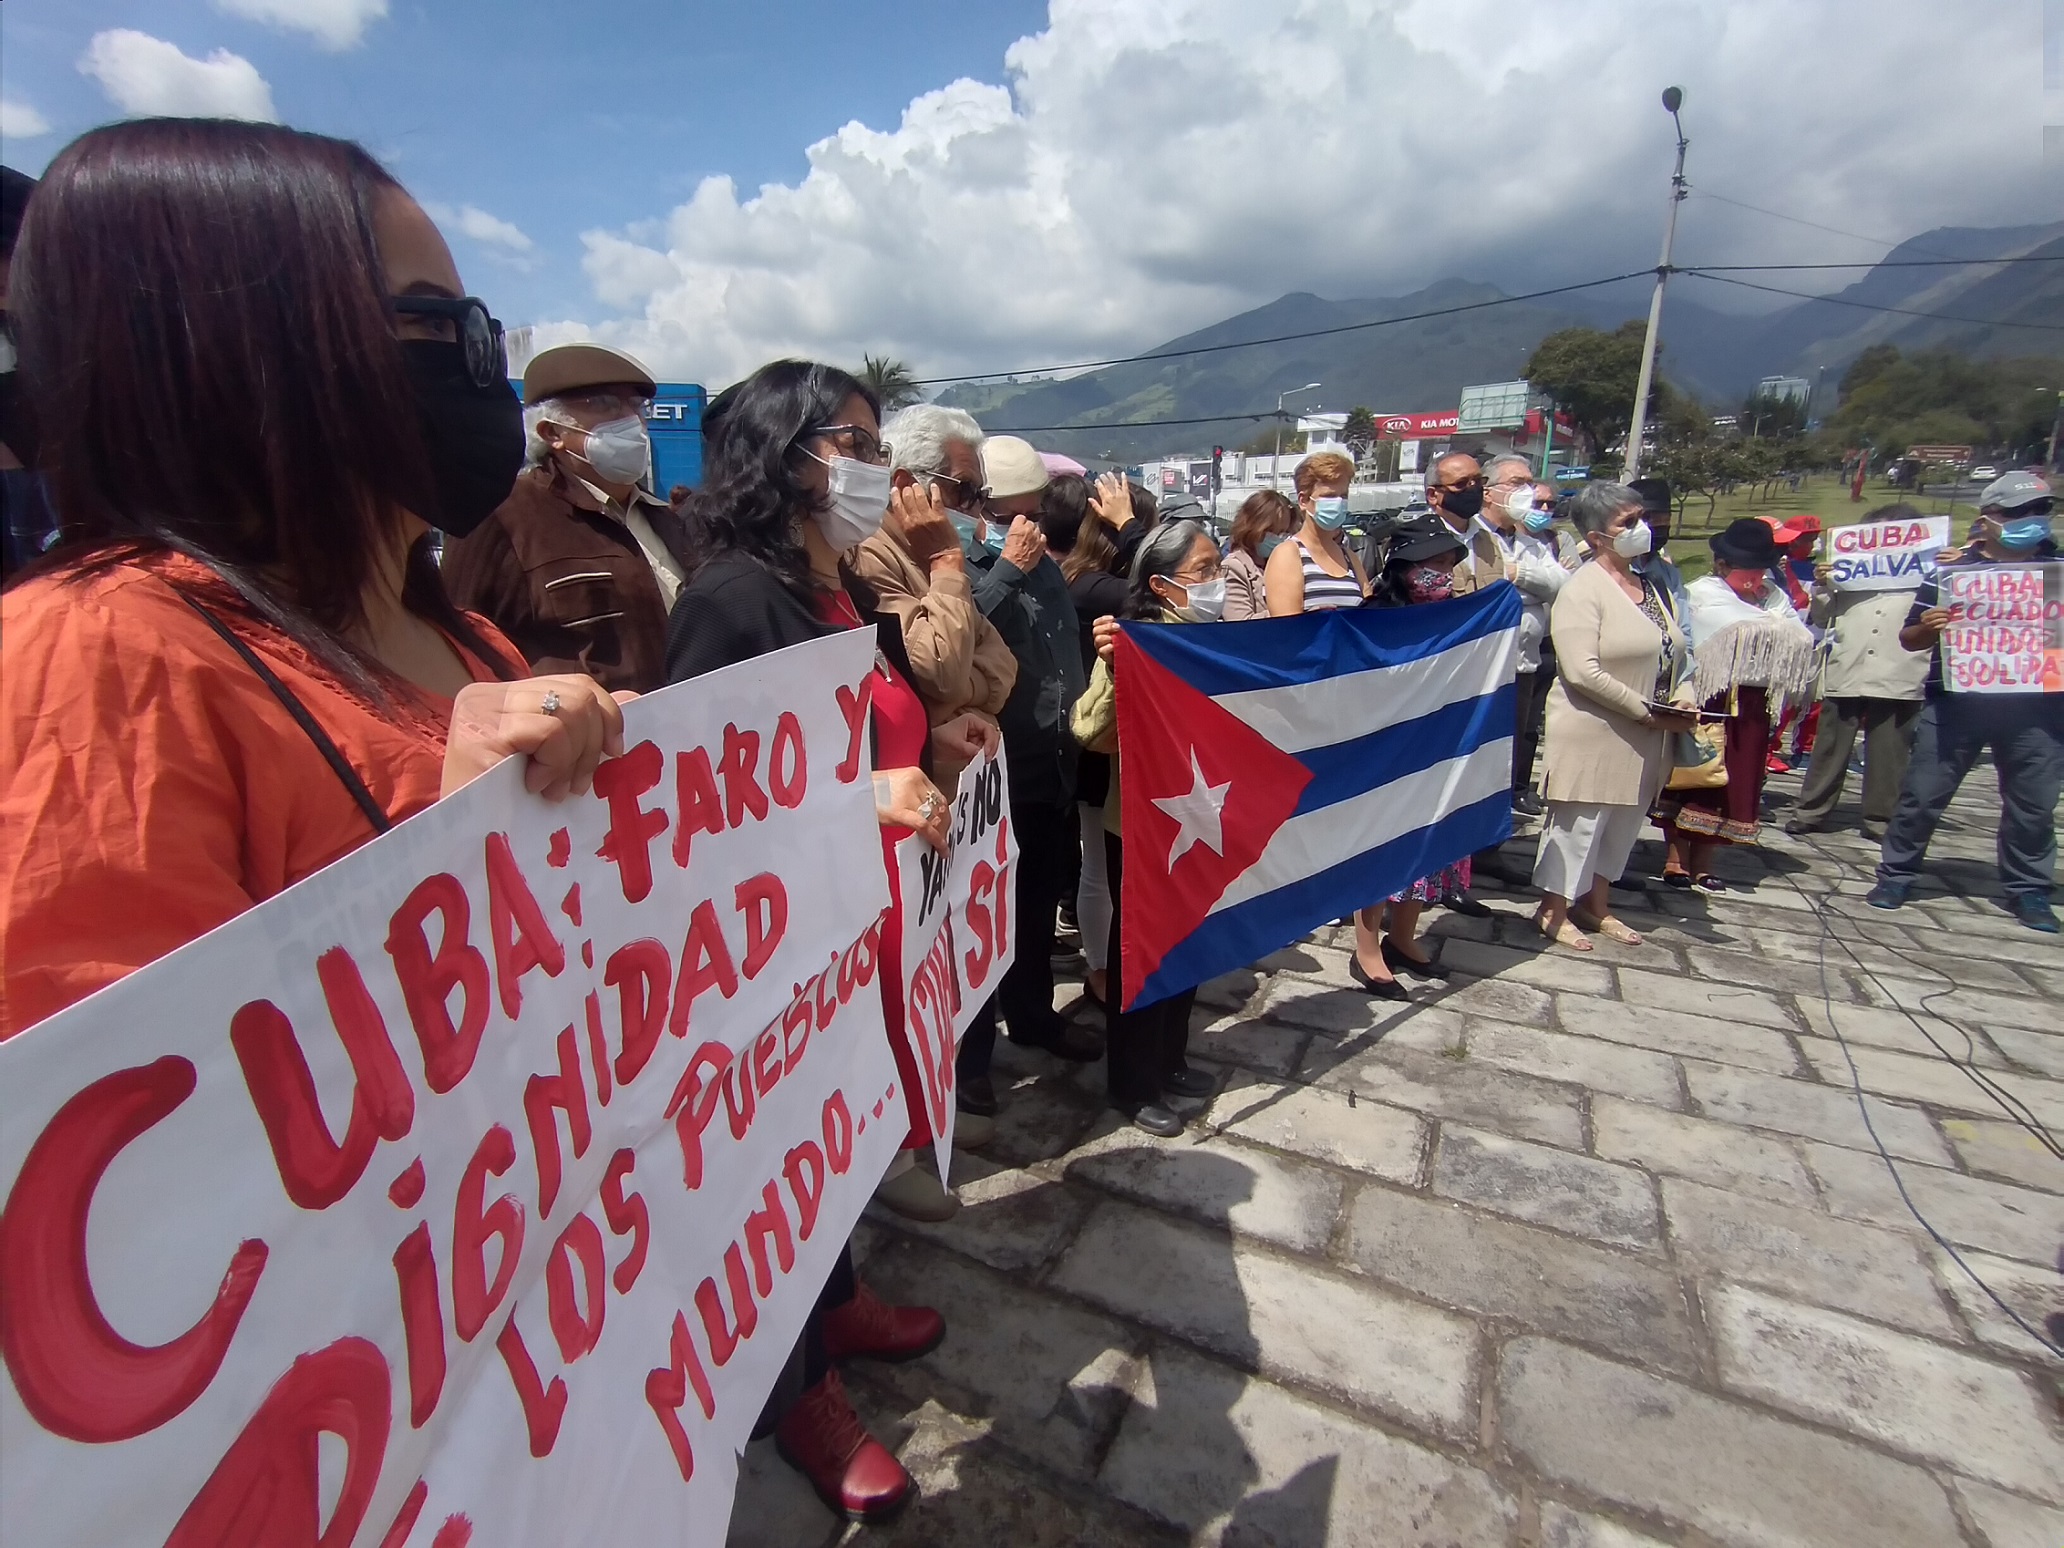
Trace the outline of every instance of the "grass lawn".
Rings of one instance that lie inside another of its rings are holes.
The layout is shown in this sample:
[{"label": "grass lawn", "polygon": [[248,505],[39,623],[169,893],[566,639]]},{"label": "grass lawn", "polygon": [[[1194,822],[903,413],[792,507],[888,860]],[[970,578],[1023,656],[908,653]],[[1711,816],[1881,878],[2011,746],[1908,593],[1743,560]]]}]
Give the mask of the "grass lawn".
[{"label": "grass lawn", "polygon": [[1691,498],[1674,526],[1669,551],[1687,580],[1708,573],[1712,562],[1707,537],[1740,517],[1788,516],[1810,512],[1819,516],[1825,528],[1860,521],[1865,512],[1903,499],[1925,514],[1957,516],[1957,531],[1976,511],[1968,502],[1953,502],[1941,493],[1915,500],[1910,491],[1898,491],[1880,479],[1868,480],[1862,501],[1851,502],[1847,481],[1832,473],[1808,476],[1797,494],[1780,485],[1768,501],[1759,498],[1760,486],[1717,499],[1710,513],[1704,496]]}]

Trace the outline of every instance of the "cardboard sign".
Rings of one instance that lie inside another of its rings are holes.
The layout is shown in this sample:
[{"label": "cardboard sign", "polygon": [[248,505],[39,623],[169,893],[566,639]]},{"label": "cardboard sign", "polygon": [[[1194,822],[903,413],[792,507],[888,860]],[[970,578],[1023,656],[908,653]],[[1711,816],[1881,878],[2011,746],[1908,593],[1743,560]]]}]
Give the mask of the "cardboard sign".
[{"label": "cardboard sign", "polygon": [[1871,522],[1829,529],[1825,539],[1832,586],[1839,591],[1913,590],[1933,574],[1933,556],[1950,542],[1950,520],[1945,516],[1906,521]]},{"label": "cardboard sign", "polygon": [[906,1025],[919,1070],[941,1179],[949,1179],[955,1116],[955,1057],[963,1034],[1015,959],[1015,894],[1017,846],[1009,813],[1007,763],[1000,747],[996,754],[970,765],[962,774],[955,795],[951,853],[943,856],[915,834],[899,843],[897,888],[903,919],[902,960],[906,977]]},{"label": "cardboard sign", "polygon": [[1980,693],[2064,693],[2064,563],[2051,562],[2012,566],[1996,565],[1945,568],[1940,574],[1940,604],[1952,614],[1942,638],[1944,684],[1950,691]]},{"label": "cardboard sign", "polygon": [[0,1539],[12,1544],[347,1545],[369,1548],[725,1542],[738,1456],[840,1248],[902,1137],[902,1107],[876,979],[888,892],[872,798],[862,685],[875,649],[867,630],[840,634],[657,693],[626,707],[627,752],[598,770],[593,793],[553,805],[526,793],[518,759],[218,930],[0,1045],[0,1355]]}]

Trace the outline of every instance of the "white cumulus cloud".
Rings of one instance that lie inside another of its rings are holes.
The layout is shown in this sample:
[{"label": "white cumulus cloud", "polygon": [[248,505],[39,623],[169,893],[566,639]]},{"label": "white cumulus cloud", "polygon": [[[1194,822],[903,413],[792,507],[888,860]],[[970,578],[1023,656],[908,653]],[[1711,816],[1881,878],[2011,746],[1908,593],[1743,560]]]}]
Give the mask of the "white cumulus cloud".
[{"label": "white cumulus cloud", "polygon": [[530,254],[535,245],[532,239],[517,226],[471,204],[455,207],[445,203],[429,202],[423,208],[440,226],[453,228],[472,240],[520,254]]},{"label": "white cumulus cloud", "polygon": [[51,125],[34,106],[20,99],[0,98],[0,139],[24,139],[37,137],[50,132]]},{"label": "white cumulus cloud", "polygon": [[249,60],[221,48],[197,60],[169,42],[132,29],[111,29],[94,34],[77,65],[80,72],[96,80],[114,105],[128,115],[212,116],[265,121],[278,119],[269,86]]},{"label": "white cumulus cloud", "polygon": [[[1007,51],[1008,87],[960,79],[916,98],[888,130],[852,123],[811,147],[802,179],[745,192],[717,176],[660,218],[583,235],[595,313],[540,325],[558,337],[586,330],[630,348],[666,372],[721,383],[784,351],[848,361],[886,350],[933,374],[1080,358],[1134,349],[1294,289],[1341,297],[1393,293],[1453,275],[1519,289],[1653,264],[1672,147],[1660,87],[1684,86],[1692,185],[1847,230],[1907,236],[1933,225],[2025,221],[2025,188],[2039,175],[2041,86],[2019,0],[1832,0],[1805,6],[1786,0],[1294,0],[1051,0],[1048,27]],[[1680,225],[1679,262],[1874,256],[1822,233],[1696,200]],[[1995,92],[1980,113],[1956,92],[1886,91],[1924,57],[1933,78],[1968,81],[2020,69],[2029,90]]]},{"label": "white cumulus cloud", "polygon": [[227,14],[308,33],[324,47],[333,50],[349,49],[361,42],[366,26],[388,14],[388,0],[214,0],[216,9]]}]

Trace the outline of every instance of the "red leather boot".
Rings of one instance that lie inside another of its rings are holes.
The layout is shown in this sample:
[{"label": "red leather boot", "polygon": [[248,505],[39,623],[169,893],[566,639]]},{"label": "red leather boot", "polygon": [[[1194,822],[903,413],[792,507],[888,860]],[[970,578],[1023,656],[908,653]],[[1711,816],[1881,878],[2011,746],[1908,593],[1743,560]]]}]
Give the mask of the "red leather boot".
[{"label": "red leather boot", "polygon": [[852,1300],[824,1314],[822,1332],[826,1356],[835,1362],[857,1357],[866,1357],[892,1362],[911,1361],[929,1352],[943,1340],[945,1329],[943,1316],[932,1308],[913,1306],[891,1306],[878,1298],[864,1283],[859,1283]]},{"label": "red leather boot", "polygon": [[913,1480],[897,1458],[867,1432],[851,1405],[838,1372],[833,1369],[819,1384],[806,1390],[774,1430],[778,1453],[802,1474],[828,1507],[853,1521],[873,1523],[887,1520],[899,1511],[914,1490]]}]

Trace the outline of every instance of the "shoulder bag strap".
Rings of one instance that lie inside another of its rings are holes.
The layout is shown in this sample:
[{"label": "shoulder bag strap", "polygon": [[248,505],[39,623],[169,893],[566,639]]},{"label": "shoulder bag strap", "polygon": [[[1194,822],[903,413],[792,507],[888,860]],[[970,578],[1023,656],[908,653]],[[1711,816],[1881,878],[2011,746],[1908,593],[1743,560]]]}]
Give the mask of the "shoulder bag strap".
[{"label": "shoulder bag strap", "polygon": [[348,760],[304,704],[243,640],[210,610],[181,589],[177,593],[250,667],[310,739],[378,834],[390,830],[393,823]]}]

